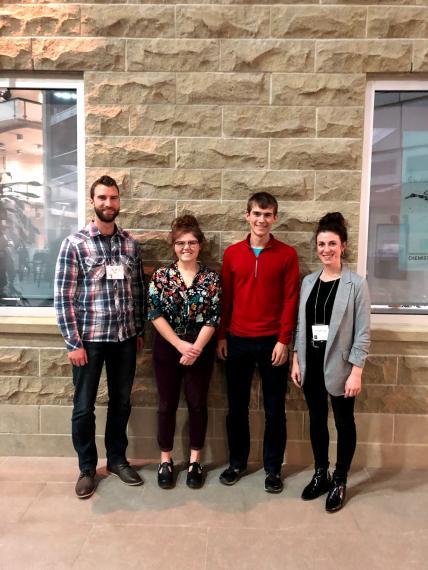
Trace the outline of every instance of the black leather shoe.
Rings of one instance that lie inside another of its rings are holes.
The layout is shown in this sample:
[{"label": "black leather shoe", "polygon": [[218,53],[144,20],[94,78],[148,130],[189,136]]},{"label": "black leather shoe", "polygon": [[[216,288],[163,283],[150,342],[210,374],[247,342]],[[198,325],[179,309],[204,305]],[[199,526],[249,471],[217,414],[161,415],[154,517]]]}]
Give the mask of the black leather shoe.
[{"label": "black leather shoe", "polygon": [[232,468],[234,467],[230,466],[220,474],[219,479],[222,484],[229,486],[233,485],[238,482],[241,477],[246,473],[246,469]]},{"label": "black leather shoe", "polygon": [[189,464],[189,469],[187,473],[187,477],[186,482],[187,486],[192,489],[200,489],[203,484],[203,473],[202,466],[197,462],[193,462]]},{"label": "black leather shoe", "polygon": [[107,470],[112,474],[120,478],[121,481],[126,484],[132,486],[138,486],[144,484],[141,478],[135,469],[131,467],[128,463],[123,463],[110,466],[107,466]]},{"label": "black leather shoe", "polygon": [[174,487],[173,470],[174,468],[172,458],[170,462],[164,462],[161,464],[159,464],[158,471],[158,484],[160,488],[165,489],[170,489]]},{"label": "black leather shoe", "polygon": [[302,493],[301,498],[306,501],[315,499],[322,495],[330,490],[331,486],[331,478],[330,474],[327,469],[321,468],[316,469],[311,481],[309,483],[304,489]]},{"label": "black leather shoe", "polygon": [[346,495],[346,483],[333,480],[332,486],[327,496],[326,501],[326,511],[331,513],[335,512],[339,510],[343,507]]},{"label": "black leather shoe", "polygon": [[265,479],[265,483],[264,488],[266,492],[271,493],[281,493],[284,487],[281,479],[279,474],[268,473]]},{"label": "black leather shoe", "polygon": [[79,499],[83,499],[88,498],[92,496],[95,490],[96,485],[95,482],[95,471],[89,470],[83,470],[80,474],[78,479],[76,483],[75,490],[76,495]]}]

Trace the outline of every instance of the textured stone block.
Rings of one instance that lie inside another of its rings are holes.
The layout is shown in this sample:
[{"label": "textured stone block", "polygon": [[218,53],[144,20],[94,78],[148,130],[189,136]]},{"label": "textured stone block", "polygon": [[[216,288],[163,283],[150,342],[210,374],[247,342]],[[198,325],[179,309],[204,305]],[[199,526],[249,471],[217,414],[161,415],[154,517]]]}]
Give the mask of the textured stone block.
[{"label": "textured stone block", "polygon": [[28,7],[10,4],[0,8],[0,35],[5,36],[46,36],[57,35],[61,36],[74,35],[79,35],[80,31],[80,11],[79,6],[55,5],[50,6],[44,5],[33,5],[30,10]]},{"label": "textured stone block", "polygon": [[0,433],[21,433],[30,434],[39,432],[39,406],[25,405],[9,405],[0,405]]},{"label": "textured stone block", "polygon": [[408,444],[412,443],[417,444],[428,444],[428,416],[419,416],[412,414],[404,414],[400,415],[396,415],[394,425],[394,442],[399,443]]},{"label": "textured stone block", "polygon": [[[169,229],[162,231],[133,232],[134,237],[141,243],[144,261],[150,261],[151,259],[156,267],[164,263],[171,263],[175,258],[173,248],[168,241]],[[203,226],[201,230],[204,230],[205,240],[199,259],[213,269],[217,270],[219,261],[219,249],[220,237],[217,232],[207,232]]]},{"label": "textured stone block", "polygon": [[131,135],[160,136],[221,136],[221,131],[222,115],[220,107],[208,106],[188,106],[157,105],[153,106],[136,106],[131,108],[129,127]]},{"label": "textured stone block", "polygon": [[417,72],[428,71],[428,41],[420,40],[415,40],[414,43],[413,60],[413,64],[412,71]]},{"label": "textured stone block", "polygon": [[39,375],[39,352],[37,349],[25,348],[11,348],[0,348],[0,375],[26,376]]},{"label": "textured stone block", "polygon": [[260,168],[266,168],[268,159],[268,141],[251,139],[252,140],[232,139],[204,139],[178,139],[177,144],[177,166],[181,168],[225,168],[234,169],[251,168],[255,169]]},{"label": "textured stone block", "polygon": [[232,228],[246,230],[247,224],[244,218],[245,206],[245,202],[237,202],[217,203],[213,208],[213,203],[205,202],[192,201],[190,202],[178,202],[177,207],[177,214],[180,215],[189,213],[196,216],[201,226],[204,230],[221,231],[229,230]]},{"label": "textured stone block", "polygon": [[[131,193],[130,186],[131,185],[130,178],[130,169],[117,169],[108,167],[108,175],[110,176],[115,180],[119,187],[121,198],[130,197]],[[89,189],[93,182],[99,178],[107,173],[107,169],[103,168],[86,168],[86,180],[87,196],[89,196]],[[90,210],[92,210],[92,206],[90,206]]]},{"label": "textured stone block", "polygon": [[372,385],[364,387],[362,392],[356,402],[356,410],[361,412],[380,413],[407,414],[428,414],[428,387],[424,386],[392,386]]},{"label": "textured stone block", "polygon": [[307,40],[267,40],[222,40],[221,45],[221,61],[220,70],[225,71],[259,71],[282,72],[309,72],[314,71],[314,58],[315,42]]},{"label": "textured stone block", "polygon": [[174,37],[174,6],[168,6],[120,5],[116,6],[106,5],[100,10],[99,6],[95,5],[82,5],[81,10],[82,36],[127,37],[131,38],[134,37],[140,38],[149,37]]},{"label": "textured stone block", "polygon": [[31,70],[32,66],[31,47],[31,40],[27,39],[0,39],[0,69],[17,70]]},{"label": "textured stone block", "polygon": [[127,45],[127,69],[130,71],[214,71],[218,69],[219,61],[219,47],[218,42],[214,40],[172,39],[148,39],[144,40],[128,40]]},{"label": "textured stone block", "polygon": [[131,173],[131,183],[133,196],[137,198],[154,198],[174,200],[179,199],[220,199],[221,191],[221,171],[205,170],[165,169],[133,169]]},{"label": "textured stone block", "polygon": [[96,135],[129,135],[129,108],[125,106],[115,105],[101,105],[97,106],[86,106],[86,120],[85,125],[87,134]]},{"label": "textured stone block", "polygon": [[316,49],[316,72],[340,72],[344,73],[377,72],[398,72],[411,71],[412,57],[412,42],[408,41],[382,40],[327,40],[317,42]]},{"label": "textured stone block", "polygon": [[50,349],[40,349],[40,375],[43,377],[47,376],[54,377],[71,377],[72,372],[72,368],[67,356],[67,351],[65,348],[62,350]]},{"label": "textured stone block", "polygon": [[32,376],[0,376],[0,401],[15,404],[70,404],[73,398],[74,390],[71,378],[56,378]]},{"label": "textured stone block", "polygon": [[174,166],[175,160],[175,143],[172,139],[160,138],[116,137],[104,137],[100,138],[92,137],[87,139],[86,152],[86,161],[88,166],[99,167],[139,167],[150,166],[169,167]]},{"label": "textured stone block", "polygon": [[260,191],[265,191],[271,193],[279,200],[312,200],[314,193],[314,184],[315,174],[311,171],[223,171],[223,187],[222,196],[223,200],[246,200],[254,193]]},{"label": "textured stone block", "polygon": [[352,139],[274,139],[271,143],[271,152],[270,156],[271,168],[276,169],[291,169],[295,168],[300,169],[346,170],[359,169],[361,166],[361,141]]},{"label": "textured stone block", "polygon": [[387,6],[381,7],[369,6],[368,12],[367,36],[370,38],[426,38],[428,35],[428,8],[424,7],[397,7]]},{"label": "textured stone block", "polygon": [[365,37],[366,19],[366,9],[359,7],[337,7],[315,6],[274,6],[271,11],[272,22],[271,27],[273,37],[285,38],[289,37],[302,38],[354,38]]},{"label": "textured stone block", "polygon": [[128,229],[158,229],[162,227],[166,229],[170,227],[170,223],[175,216],[175,206],[174,202],[161,201],[157,200],[144,201],[138,200],[127,200],[122,202],[120,217],[120,222],[122,226]]},{"label": "textured stone block", "polygon": [[119,100],[122,105],[131,104],[158,103],[168,103],[175,102],[175,73],[99,73],[89,72],[85,74],[85,93],[89,104],[93,105],[108,104],[116,104]]},{"label": "textured stone block", "polygon": [[190,73],[177,75],[177,103],[181,104],[192,103],[202,103],[206,104],[213,103],[221,104],[236,103],[268,104],[269,100],[269,85],[267,75],[258,73],[238,74],[210,73]]},{"label": "textured stone block", "polygon": [[176,10],[176,32],[178,37],[195,38],[250,38],[267,37],[269,33],[269,8],[265,6],[205,6],[203,10],[198,6],[178,6]]},{"label": "textured stone block", "polygon": [[84,71],[96,70],[101,71],[123,71],[125,68],[125,40],[97,39],[86,39],[83,41],[79,38],[70,38],[66,39],[56,38],[54,39],[36,39],[32,40],[32,50],[34,65],[34,70]]},{"label": "textured stone block", "polygon": [[358,230],[359,204],[343,203],[338,204],[334,202],[287,202],[282,208],[282,203],[278,215],[278,219],[274,228],[275,232],[307,232],[311,233],[315,230],[316,224],[322,215],[329,211],[337,211],[339,207],[348,223],[349,231]]},{"label": "textured stone block", "polygon": [[281,105],[305,105],[321,107],[322,106],[341,105],[345,106],[352,105],[362,105],[364,101],[366,83],[365,76],[361,74],[276,74],[272,76],[272,104]]},{"label": "textured stone block", "polygon": [[362,137],[364,121],[364,111],[362,107],[322,107],[317,110],[317,136],[331,138],[357,138]]},{"label": "textured stone block", "polygon": [[361,185],[361,172],[343,171],[320,171],[315,173],[315,200],[330,200],[357,201],[360,199]]},{"label": "textured stone block", "polygon": [[398,357],[398,366],[397,379],[399,384],[428,386],[428,357],[417,357],[405,356],[403,357]]},{"label": "textured stone block", "polygon": [[397,357],[393,356],[378,356],[370,354],[367,358],[363,373],[363,383],[368,385],[371,384],[383,384],[392,385],[397,383]]},{"label": "textured stone block", "polygon": [[272,138],[279,137],[309,137],[315,135],[315,109],[307,107],[287,107],[231,106],[225,108],[223,112],[223,131],[226,136],[247,137],[261,138],[266,137]]}]

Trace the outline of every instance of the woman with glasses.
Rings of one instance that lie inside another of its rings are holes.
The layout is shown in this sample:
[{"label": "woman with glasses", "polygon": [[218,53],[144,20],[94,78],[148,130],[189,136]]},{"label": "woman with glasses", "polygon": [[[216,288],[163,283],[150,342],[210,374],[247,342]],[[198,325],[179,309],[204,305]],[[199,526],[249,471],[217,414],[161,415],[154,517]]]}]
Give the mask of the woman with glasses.
[{"label": "woman with glasses", "polygon": [[153,349],[153,361],[159,397],[158,422],[158,441],[161,452],[160,463],[158,469],[158,485],[163,489],[171,489],[174,484],[172,454],[176,421],[176,415],[182,382],[188,408],[189,420],[190,457],[186,482],[190,488],[197,489],[203,485],[203,473],[200,461],[207,428],[207,394],[215,356],[214,333],[220,318],[220,275],[197,261],[204,241],[204,236],[195,217],[188,214],[175,219],[171,225],[170,240],[176,259],[171,265],[160,267],[154,274],[150,282],[148,300],[148,319],[152,321],[156,330]]},{"label": "woman with glasses", "polygon": [[[325,509],[329,512],[335,512],[342,507],[345,499],[347,476],[356,447],[356,430],[354,418],[355,397],[361,392],[361,376],[370,345],[370,303],[367,284],[363,278],[349,270],[341,261],[347,245],[347,228],[342,214],[337,212],[327,214],[320,220],[315,234],[317,253],[323,268],[305,277],[302,283],[298,319],[291,377],[295,385],[303,390],[309,411],[310,436],[315,462],[315,472],[312,479],[302,492],[302,500],[312,500],[328,492]],[[337,461],[332,481],[329,472],[328,395],[331,402],[337,433]]]}]

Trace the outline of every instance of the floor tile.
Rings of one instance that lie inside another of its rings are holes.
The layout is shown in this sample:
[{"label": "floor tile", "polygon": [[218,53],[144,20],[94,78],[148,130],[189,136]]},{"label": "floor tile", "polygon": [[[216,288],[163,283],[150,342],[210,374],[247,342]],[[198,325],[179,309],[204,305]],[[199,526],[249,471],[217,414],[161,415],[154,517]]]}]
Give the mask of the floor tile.
[{"label": "floor tile", "polygon": [[28,509],[41,493],[46,484],[42,483],[26,483],[10,481],[0,481],[0,504],[1,522],[18,522],[24,515]]}]

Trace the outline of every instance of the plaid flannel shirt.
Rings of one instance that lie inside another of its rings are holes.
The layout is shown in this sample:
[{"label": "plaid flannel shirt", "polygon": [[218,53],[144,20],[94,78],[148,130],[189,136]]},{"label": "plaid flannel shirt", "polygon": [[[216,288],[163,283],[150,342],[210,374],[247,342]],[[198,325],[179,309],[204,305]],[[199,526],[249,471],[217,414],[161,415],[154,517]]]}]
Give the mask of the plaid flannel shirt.
[{"label": "plaid flannel shirt", "polygon": [[[143,334],[145,307],[144,275],[138,242],[127,232],[116,226],[116,231],[110,239],[110,251],[106,251],[101,234],[94,223],[90,222],[86,227],[75,234],[69,236],[63,241],[57,261],[55,277],[54,302],[58,325],[69,351],[81,348],[84,341],[99,342],[118,342],[134,336]],[[108,264],[122,265],[124,269],[124,279],[106,280],[106,268]]]}]

